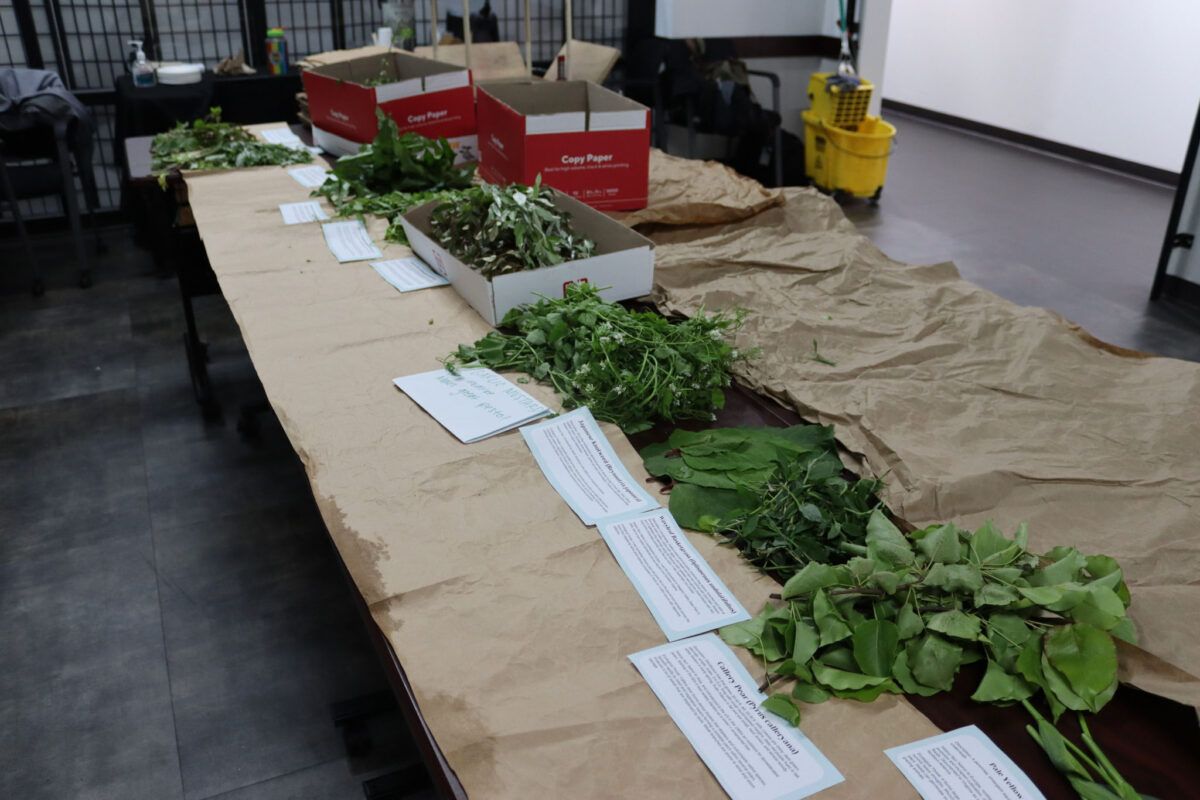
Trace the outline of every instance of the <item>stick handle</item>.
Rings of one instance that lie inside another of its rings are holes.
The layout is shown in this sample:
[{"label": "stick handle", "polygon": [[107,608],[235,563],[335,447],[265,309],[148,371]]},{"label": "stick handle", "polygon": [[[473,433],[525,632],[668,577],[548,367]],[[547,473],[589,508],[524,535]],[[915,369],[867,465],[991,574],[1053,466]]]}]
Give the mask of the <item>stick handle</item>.
[{"label": "stick handle", "polygon": [[462,0],[463,18],[463,25],[465,52],[465,65],[467,70],[471,71],[471,59],[472,35],[469,4],[469,0]]},{"label": "stick handle", "polygon": [[565,46],[566,66],[566,79],[570,80],[572,76],[572,49],[573,27],[572,0],[565,0],[565,16],[566,38]]},{"label": "stick handle", "polygon": [[437,61],[438,54],[439,34],[438,21],[437,0],[429,0],[429,5],[432,28],[432,58]]},{"label": "stick handle", "polygon": [[525,60],[526,64],[528,77],[532,78],[531,38],[531,23],[530,0],[525,0],[524,5]]}]

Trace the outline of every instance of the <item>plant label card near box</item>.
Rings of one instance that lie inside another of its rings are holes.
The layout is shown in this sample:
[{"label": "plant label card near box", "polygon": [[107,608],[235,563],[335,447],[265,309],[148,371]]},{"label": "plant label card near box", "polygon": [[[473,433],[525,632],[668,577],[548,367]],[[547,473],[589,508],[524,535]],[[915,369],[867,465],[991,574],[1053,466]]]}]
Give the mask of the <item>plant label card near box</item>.
[{"label": "plant label card near box", "polygon": [[612,302],[647,295],[653,287],[653,243],[638,233],[559,191],[550,194],[557,209],[571,213],[571,228],[590,237],[596,242],[595,254],[588,258],[565,262],[554,266],[499,275],[490,280],[451,254],[435,241],[429,218],[438,201],[432,201],[402,214],[400,219],[413,251],[435,271],[447,278],[463,298],[492,325],[497,325],[508,311],[524,303],[535,303],[542,297],[556,298],[564,296],[567,285],[586,282],[598,290],[601,298]]},{"label": "plant label card near box", "polygon": [[732,800],[798,800],[843,781],[843,776],[800,730],[760,706],[765,696],[735,655],[716,634],[709,633],[629,655],[630,659],[685,736]]},{"label": "plant label card near box", "polygon": [[[477,152],[474,90],[469,71],[460,67],[411,55],[402,51],[391,51],[387,53],[344,58],[303,70],[302,77],[309,104],[315,142],[325,150],[338,156],[356,153],[361,145],[372,141],[378,133],[376,106],[394,120],[400,133],[415,132],[430,138],[446,137],[457,148],[460,161],[474,161]],[[372,85],[382,78],[386,81],[379,85]]]},{"label": "plant label card near box", "polygon": [[886,750],[886,754],[925,800],[953,800],[964,796],[981,800],[1045,800],[1044,796],[1018,766],[993,743],[977,726],[971,725],[936,736]]},{"label": "plant label card near box", "polygon": [[452,374],[444,369],[394,379],[393,383],[463,443],[469,444],[551,414],[550,409],[491,369],[462,367]]},{"label": "plant label card near box", "polygon": [[649,108],[587,81],[536,81],[520,83],[496,83],[479,86],[477,111],[481,177],[490,182],[533,184],[539,174],[544,182],[599,210],[630,210],[646,207],[647,197],[650,132]]}]

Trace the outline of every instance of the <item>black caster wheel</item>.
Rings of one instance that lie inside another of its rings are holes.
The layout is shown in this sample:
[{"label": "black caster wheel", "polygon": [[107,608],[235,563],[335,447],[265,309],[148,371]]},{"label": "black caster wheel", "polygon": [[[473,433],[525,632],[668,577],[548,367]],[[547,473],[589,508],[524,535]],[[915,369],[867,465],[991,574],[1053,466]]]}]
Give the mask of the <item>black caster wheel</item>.
[{"label": "black caster wheel", "polygon": [[91,272],[86,270],[80,273],[78,282],[79,288],[86,289],[91,287],[93,282]]},{"label": "black caster wheel", "polygon": [[879,204],[882,192],[882,186],[876,190],[876,191],[868,200],[869,204],[873,206],[878,206]]},{"label": "black caster wheel", "polygon": [[831,192],[832,199],[840,205],[845,203],[851,196],[849,193],[841,189],[836,189]]},{"label": "black caster wheel", "polygon": [[35,298],[39,298],[45,295],[46,288],[44,281],[40,278],[38,278],[33,281],[31,289],[32,294]]}]

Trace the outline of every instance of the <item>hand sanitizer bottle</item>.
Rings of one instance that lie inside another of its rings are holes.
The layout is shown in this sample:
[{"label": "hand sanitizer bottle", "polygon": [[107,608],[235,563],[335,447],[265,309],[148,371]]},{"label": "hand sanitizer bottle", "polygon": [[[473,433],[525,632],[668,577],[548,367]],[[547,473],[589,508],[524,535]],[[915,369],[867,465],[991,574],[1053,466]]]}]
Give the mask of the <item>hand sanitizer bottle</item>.
[{"label": "hand sanitizer bottle", "polygon": [[137,87],[153,87],[156,83],[154,68],[148,62],[142,47],[142,41],[132,40],[130,44],[131,48],[136,47],[136,51],[131,68],[133,85]]}]

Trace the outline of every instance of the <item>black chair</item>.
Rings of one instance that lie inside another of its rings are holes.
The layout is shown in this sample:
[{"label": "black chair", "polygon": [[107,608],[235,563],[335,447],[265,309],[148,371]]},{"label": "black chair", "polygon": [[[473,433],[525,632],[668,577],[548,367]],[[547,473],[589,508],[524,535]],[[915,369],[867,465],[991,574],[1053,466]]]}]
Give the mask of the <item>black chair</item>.
[{"label": "black chair", "polygon": [[40,296],[45,289],[40,267],[35,258],[19,208],[21,199],[58,195],[71,228],[79,272],[79,285],[85,289],[92,284],[91,268],[82,228],[79,204],[75,188],[75,176],[78,174],[98,250],[101,246],[95,228],[95,214],[99,201],[91,159],[95,136],[95,129],[89,112],[75,96],[68,92],[56,74],[47,71],[5,68],[0,70],[0,190],[15,219],[22,246],[33,273],[33,293]]}]

